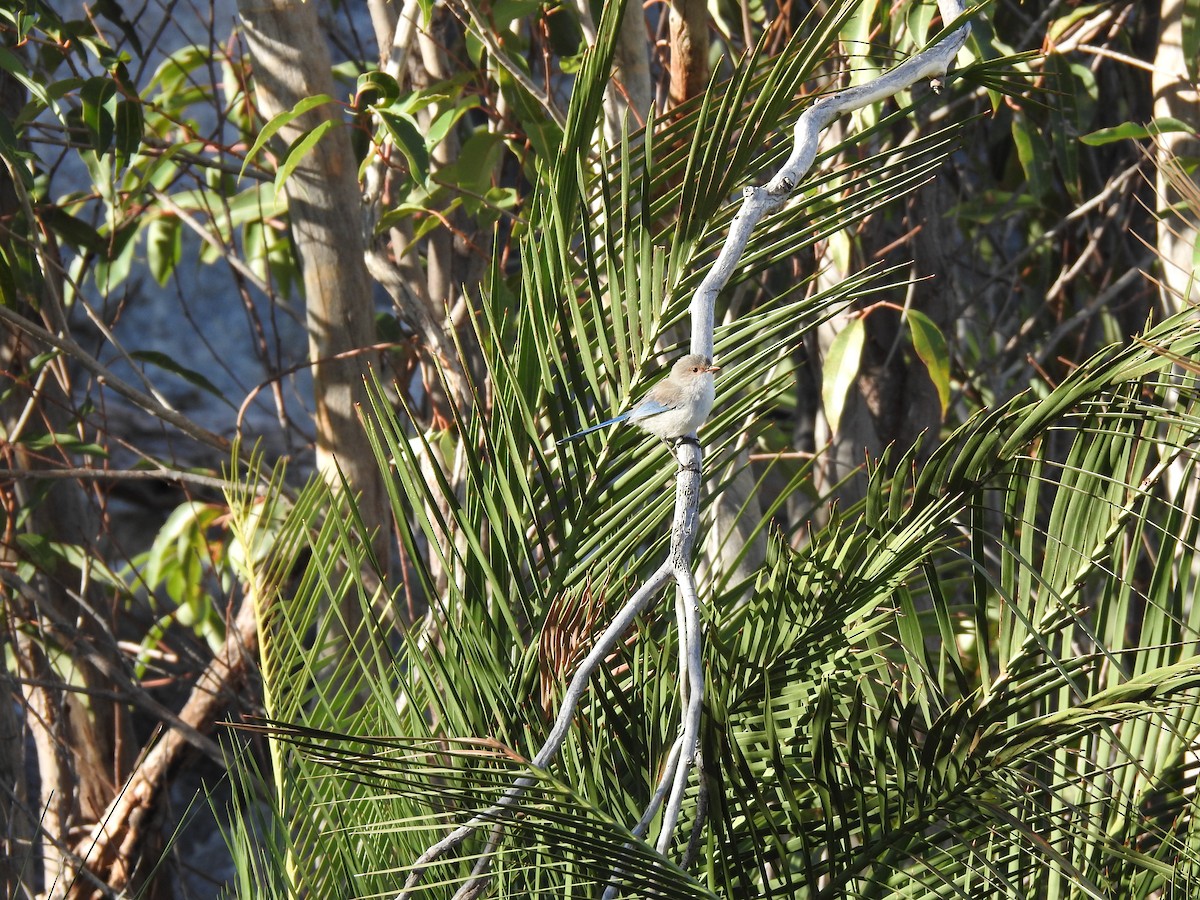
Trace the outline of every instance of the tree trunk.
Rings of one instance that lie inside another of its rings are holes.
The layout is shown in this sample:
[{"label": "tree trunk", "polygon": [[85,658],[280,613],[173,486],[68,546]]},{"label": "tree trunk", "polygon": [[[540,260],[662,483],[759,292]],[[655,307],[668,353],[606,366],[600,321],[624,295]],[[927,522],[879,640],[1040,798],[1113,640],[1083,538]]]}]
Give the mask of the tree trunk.
[{"label": "tree trunk", "polygon": [[[1193,133],[1171,132],[1158,137],[1159,164],[1156,175],[1158,210],[1161,216],[1158,228],[1158,250],[1163,263],[1162,302],[1165,312],[1169,314],[1183,308],[1195,277],[1194,255],[1197,239],[1194,217],[1176,215],[1168,210],[1183,199],[1168,180],[1166,169],[1178,158],[1200,156],[1200,141],[1193,135],[1200,122],[1200,98],[1190,82],[1182,46],[1184,0],[1162,0],[1160,32],[1153,68],[1152,83],[1155,118],[1172,117],[1192,125]],[[1180,167],[1175,174],[1176,179],[1190,177]],[[1200,190],[1200,182],[1193,174],[1192,179]]]},{"label": "tree trunk", "polygon": [[708,5],[698,0],[671,0],[669,11],[669,23],[671,56],[670,63],[670,99],[673,106],[700,94],[705,90],[709,76],[708,53]]},{"label": "tree trunk", "polygon": [[[368,356],[358,352],[376,342],[371,284],[364,260],[363,216],[355,162],[348,127],[335,127],[323,136],[294,171],[286,184],[290,224],[303,270],[316,411],[317,468],[336,486],[343,475],[360,497],[359,506],[366,525],[376,531],[375,547],[382,563],[387,560],[386,501],[382,479],[358,415],[366,399],[363,378],[368,369]],[[321,94],[336,96],[330,57],[314,3],[294,0],[240,0],[239,7],[253,60],[256,95],[265,118],[294,107],[299,100]],[[279,136],[288,143],[339,113],[337,106],[327,103],[303,115],[279,131]]]}]

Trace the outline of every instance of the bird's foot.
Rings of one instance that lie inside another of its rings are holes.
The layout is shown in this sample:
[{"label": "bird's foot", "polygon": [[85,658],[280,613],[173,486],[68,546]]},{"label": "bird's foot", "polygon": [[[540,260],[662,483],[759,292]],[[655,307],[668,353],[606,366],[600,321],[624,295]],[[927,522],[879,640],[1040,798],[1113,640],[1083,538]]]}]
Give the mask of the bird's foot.
[{"label": "bird's foot", "polygon": [[693,463],[686,463],[681,462],[676,449],[682,444],[690,444],[699,449],[700,445],[698,438],[689,436],[685,436],[676,439],[674,444],[668,444],[672,454],[683,470],[691,472],[699,472],[699,466]]}]

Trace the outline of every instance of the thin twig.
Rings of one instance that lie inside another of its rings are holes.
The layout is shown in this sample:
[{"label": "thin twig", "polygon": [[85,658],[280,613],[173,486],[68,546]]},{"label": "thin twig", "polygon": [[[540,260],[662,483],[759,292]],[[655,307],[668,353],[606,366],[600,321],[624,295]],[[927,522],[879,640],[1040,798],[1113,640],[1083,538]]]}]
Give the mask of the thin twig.
[{"label": "thin twig", "polygon": [[0,469],[0,479],[27,479],[31,480],[58,479],[93,481],[136,481],[145,480],[186,484],[228,491],[236,483],[225,479],[162,466],[155,469],[111,469],[80,467],[69,467],[46,469]]},{"label": "thin twig", "polygon": [[184,225],[215,251],[220,254],[233,270],[266,297],[273,297],[272,287],[235,254],[230,252],[230,248],[188,210],[181,206],[168,194],[152,186],[148,189],[152,197],[179,220]]},{"label": "thin twig", "polygon": [[93,375],[102,384],[106,385],[144,411],[169,424],[201,443],[226,453],[230,452],[232,445],[227,439],[203,428],[185,416],[165,406],[149,395],[135,389],[90,355],[70,337],[56,335],[4,305],[0,305],[0,320],[8,324],[37,341],[64,353]]},{"label": "thin twig", "polygon": [[76,851],[87,867],[106,870],[152,828],[152,815],[157,798],[166,787],[168,775],[183,753],[186,742],[221,755],[215,743],[204,735],[235,693],[234,688],[245,677],[258,648],[257,598],[251,594],[244,597],[236,615],[229,624],[224,644],[201,674],[179,714],[171,718],[175,728],[166,732],[147,750],[102,818],[76,845]]},{"label": "thin twig", "polygon": [[[665,765],[661,773],[659,782],[641,818],[631,831],[634,836],[640,838],[646,834],[653,819],[667,794],[669,786],[673,784],[683,744],[683,735],[679,734],[673,743]],[[602,900],[614,900],[619,890],[618,881],[624,873],[623,868],[614,868],[610,878],[610,883],[602,896]],[[627,842],[622,849],[626,851],[631,850],[632,844]]]},{"label": "thin twig", "polygon": [[[487,21],[473,0],[456,0],[446,4],[487,48],[490,55],[541,107],[557,126],[564,128],[566,124],[565,118],[555,105],[551,97],[534,83],[519,65],[513,61],[492,32],[487,26]],[[460,4],[463,10],[457,9]]]}]

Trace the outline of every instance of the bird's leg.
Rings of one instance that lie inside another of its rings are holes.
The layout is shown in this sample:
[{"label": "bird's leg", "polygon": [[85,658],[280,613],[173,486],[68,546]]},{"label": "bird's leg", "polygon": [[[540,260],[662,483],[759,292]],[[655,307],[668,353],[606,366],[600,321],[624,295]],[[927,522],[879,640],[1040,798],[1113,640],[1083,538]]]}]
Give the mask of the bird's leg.
[{"label": "bird's leg", "polygon": [[[687,436],[683,436],[675,440],[673,444],[671,442],[667,442],[673,456],[678,463],[679,458],[676,450],[679,445],[684,443],[691,444],[699,449],[700,445],[698,438]],[[682,467],[689,471],[698,471],[694,466],[688,465]]]}]

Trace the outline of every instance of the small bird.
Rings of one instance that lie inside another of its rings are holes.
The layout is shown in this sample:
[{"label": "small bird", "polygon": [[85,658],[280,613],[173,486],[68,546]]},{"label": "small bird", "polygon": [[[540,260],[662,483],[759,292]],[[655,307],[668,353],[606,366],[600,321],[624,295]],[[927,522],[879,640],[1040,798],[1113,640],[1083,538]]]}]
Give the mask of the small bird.
[{"label": "small bird", "polygon": [[559,445],[613,424],[628,421],[670,444],[696,431],[709,415],[715,400],[714,374],[721,370],[708,358],[698,354],[688,354],[673,364],[670,374],[651,389],[643,400],[622,414],[558,440]]}]

